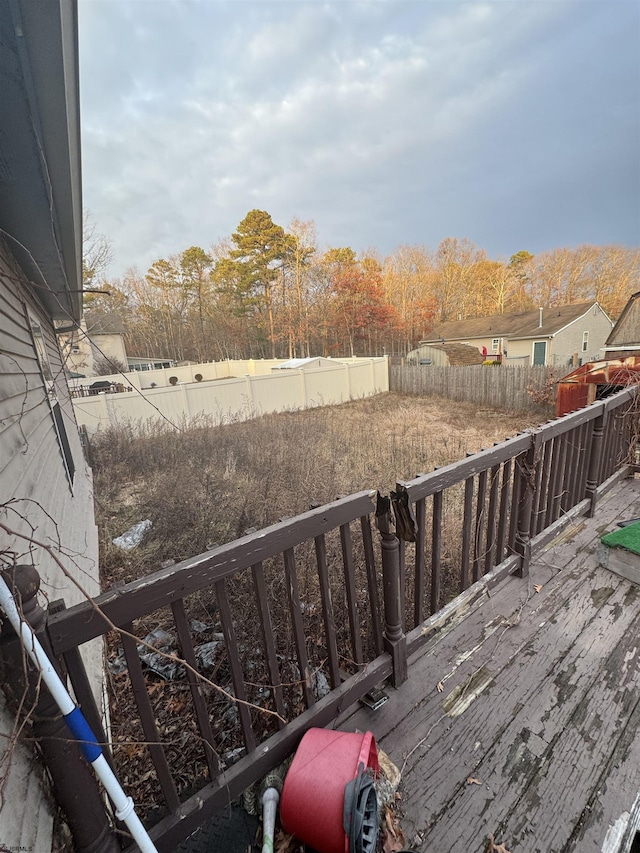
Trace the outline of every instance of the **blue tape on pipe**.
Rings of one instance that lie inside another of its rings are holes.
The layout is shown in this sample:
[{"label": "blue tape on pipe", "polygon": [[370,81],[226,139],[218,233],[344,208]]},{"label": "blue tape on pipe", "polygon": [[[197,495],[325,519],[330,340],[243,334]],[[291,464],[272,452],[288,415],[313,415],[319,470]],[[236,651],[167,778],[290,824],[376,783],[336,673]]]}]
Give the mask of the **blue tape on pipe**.
[{"label": "blue tape on pipe", "polygon": [[73,711],[64,716],[65,721],[73,734],[78,741],[83,754],[89,763],[93,762],[102,754],[102,750],[95,737],[80,708],[76,707]]}]

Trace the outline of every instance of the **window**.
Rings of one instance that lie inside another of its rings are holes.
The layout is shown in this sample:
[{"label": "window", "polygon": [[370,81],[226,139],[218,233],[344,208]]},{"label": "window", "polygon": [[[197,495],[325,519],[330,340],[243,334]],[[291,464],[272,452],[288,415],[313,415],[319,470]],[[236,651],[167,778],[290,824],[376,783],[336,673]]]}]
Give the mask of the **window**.
[{"label": "window", "polygon": [[41,324],[29,313],[28,318],[34,345],[49,405],[58,442],[61,452],[65,469],[70,484],[72,486],[75,472],[75,466],[60,405],[57,400],[54,379],[47,351],[46,344]]},{"label": "window", "polygon": [[588,341],[589,333],[590,332],[587,331],[583,332],[582,351],[586,352],[588,348]]},{"label": "window", "polygon": [[500,340],[499,338],[496,338],[492,339],[492,352],[497,353],[499,350],[499,346]]}]

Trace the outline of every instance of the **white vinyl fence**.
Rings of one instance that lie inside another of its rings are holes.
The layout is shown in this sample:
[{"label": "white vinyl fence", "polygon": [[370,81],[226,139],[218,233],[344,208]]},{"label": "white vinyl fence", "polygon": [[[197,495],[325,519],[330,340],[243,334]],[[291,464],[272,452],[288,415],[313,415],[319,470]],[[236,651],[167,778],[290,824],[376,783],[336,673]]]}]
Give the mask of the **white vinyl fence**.
[{"label": "white vinyl fence", "polygon": [[[110,381],[123,390],[117,393],[105,392],[75,397],[73,401],[78,425],[84,426],[90,435],[102,429],[124,423],[140,423],[152,420],[168,420],[177,426],[195,417],[206,417],[218,423],[250,419],[267,413],[301,409],[340,403],[389,391],[388,357],[333,360],[331,367],[291,369],[271,371],[280,361],[223,362],[91,378],[76,384],[76,393],[84,392],[93,381]],[[170,377],[176,377],[177,385],[169,384]],[[237,375],[242,369],[245,375]]]}]

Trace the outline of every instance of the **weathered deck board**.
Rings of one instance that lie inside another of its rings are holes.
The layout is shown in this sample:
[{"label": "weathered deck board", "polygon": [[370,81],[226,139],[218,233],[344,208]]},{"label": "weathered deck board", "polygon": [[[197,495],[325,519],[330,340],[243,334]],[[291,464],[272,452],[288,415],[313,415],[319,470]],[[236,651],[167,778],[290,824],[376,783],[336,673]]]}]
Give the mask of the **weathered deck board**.
[{"label": "weathered deck board", "polygon": [[598,536],[620,519],[640,516],[640,481],[624,481],[601,499],[594,519],[579,519],[554,543],[533,558],[529,579],[509,578],[479,599],[461,619],[433,638],[411,659],[409,679],[378,712],[360,708],[343,724],[347,728],[372,729],[380,745],[403,770],[404,826],[409,844],[417,850],[483,851],[490,833],[513,853],[541,853],[601,850],[610,826],[609,841],[625,831],[626,812],[638,811],[640,779],[640,588],[596,565]]}]

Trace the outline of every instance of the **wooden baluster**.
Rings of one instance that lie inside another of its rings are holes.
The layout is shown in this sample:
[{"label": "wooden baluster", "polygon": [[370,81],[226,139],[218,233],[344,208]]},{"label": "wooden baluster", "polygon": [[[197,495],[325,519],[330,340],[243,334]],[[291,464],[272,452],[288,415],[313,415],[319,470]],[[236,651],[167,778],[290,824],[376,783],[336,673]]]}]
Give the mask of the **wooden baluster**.
[{"label": "wooden baluster", "polygon": [[536,504],[536,515],[535,526],[533,530],[533,535],[540,533],[544,527],[544,520],[548,504],[550,499],[549,492],[549,486],[551,471],[552,447],[553,443],[551,439],[544,442],[543,459],[542,457],[541,475],[538,498]]},{"label": "wooden baluster", "polygon": [[536,477],[536,469],[539,458],[539,450],[541,442],[541,432],[532,434],[530,448],[520,461],[519,474],[520,485],[519,490],[519,501],[517,509],[517,528],[515,546],[515,550],[521,557],[521,563],[516,573],[520,577],[528,576],[531,557],[531,530],[532,524]]},{"label": "wooden baluster", "polygon": [[473,582],[475,583],[480,579],[482,571],[481,567],[482,561],[484,540],[486,491],[488,474],[487,469],[480,472],[478,479],[478,491],[476,507],[476,513],[473,548],[474,552],[473,565]]},{"label": "wooden baluster", "polygon": [[219,758],[213,747],[214,738],[203,693],[204,682],[195,675],[193,671],[198,669],[190,631],[182,598],[171,603],[171,605],[182,657],[192,669],[186,668],[186,675],[190,688],[199,732],[202,739],[204,753],[211,781],[215,779],[220,769]]},{"label": "wooden baluster", "polygon": [[566,435],[567,450],[564,475],[563,477],[564,489],[561,504],[562,510],[565,512],[572,508],[573,491],[573,487],[576,470],[579,447],[579,428],[574,428]]},{"label": "wooden baluster", "polygon": [[315,699],[312,688],[311,677],[306,647],[306,643],[302,618],[302,610],[299,595],[295,559],[293,549],[287,549],[283,555],[285,567],[287,590],[295,643],[301,679],[301,684],[304,701],[307,709],[315,703]]},{"label": "wooden baluster", "polygon": [[360,624],[357,603],[357,595],[353,551],[350,528],[349,524],[342,524],[340,528],[340,536],[348,611],[352,649],[356,664],[362,664],[364,660],[363,655],[362,642],[360,634]]},{"label": "wooden baluster", "polygon": [[464,510],[462,530],[462,552],[461,569],[459,591],[462,592],[469,586],[469,572],[471,561],[472,521],[472,511],[474,488],[474,481],[473,477],[468,477],[465,482],[464,495]]},{"label": "wooden baluster", "polygon": [[556,438],[557,446],[557,457],[555,460],[554,481],[552,507],[550,523],[551,523],[559,518],[562,499],[564,494],[565,482],[564,476],[567,451],[567,444],[566,435],[561,435]]},{"label": "wooden baluster", "polygon": [[252,574],[256,601],[261,631],[270,680],[273,691],[276,710],[282,719],[277,720],[280,729],[284,724],[286,717],[280,673],[279,669],[273,629],[264,574],[263,564],[261,562],[252,566]]},{"label": "wooden baluster", "polygon": [[406,637],[402,630],[400,586],[399,540],[391,530],[391,503],[389,498],[378,496],[378,505],[376,511],[376,523],[381,536],[381,547],[385,619],[384,642],[385,648],[392,658],[393,672],[393,683],[396,688],[407,680],[407,654]]},{"label": "wooden baluster", "polygon": [[562,436],[555,436],[552,440],[552,455],[550,465],[551,467],[549,481],[549,486],[546,510],[545,515],[544,528],[548,527],[554,520],[554,509],[559,479],[558,471],[561,451]]},{"label": "wooden baluster", "polygon": [[173,813],[179,806],[179,800],[164,749],[160,739],[156,724],[155,713],[148,694],[141,663],[137,648],[137,642],[133,636],[134,629],[132,623],[123,626],[122,643],[124,652],[127,663],[132,690],[140,718],[147,747],[149,751],[166,804]]},{"label": "wooden baluster", "polygon": [[416,626],[422,623],[424,616],[425,576],[426,504],[425,498],[417,500],[415,510],[416,522],[415,565],[414,594],[414,625]]},{"label": "wooden baluster", "polygon": [[499,564],[505,559],[505,546],[507,543],[507,537],[509,513],[509,499],[511,490],[512,460],[508,459],[502,467],[502,480],[500,492],[500,506],[497,530],[496,551],[496,563]]},{"label": "wooden baluster", "polygon": [[234,624],[226,590],[226,581],[222,579],[215,582],[216,599],[220,613],[222,626],[235,696],[240,701],[236,703],[247,753],[253,751],[256,746],[256,739],[252,728],[250,712],[246,702],[248,701]]},{"label": "wooden baluster", "polygon": [[513,460],[512,478],[511,501],[509,507],[509,521],[508,550],[511,554],[515,553],[515,547],[517,531],[518,510],[520,499],[521,487],[520,467],[525,454],[522,454]]},{"label": "wooden baluster", "polygon": [[496,513],[498,505],[499,478],[500,472],[500,465],[495,465],[490,470],[490,486],[487,522],[486,551],[484,565],[484,575],[492,570],[496,563],[496,557],[494,552],[496,539]]},{"label": "wooden baluster", "polygon": [[380,612],[380,607],[377,572],[376,568],[370,517],[366,515],[361,517],[361,526],[369,596],[374,644],[376,655],[380,655],[383,651],[382,624]]},{"label": "wooden baluster", "polygon": [[400,538],[399,541],[399,560],[400,582],[401,619],[402,631],[406,631],[407,590],[406,575],[406,542]]},{"label": "wooden baluster", "polygon": [[580,431],[579,449],[576,464],[576,469],[573,487],[573,504],[574,506],[582,499],[584,491],[584,474],[586,466],[584,461],[588,459],[586,451],[589,440],[590,430],[589,432],[590,423],[581,424]]},{"label": "wooden baluster", "polygon": [[316,560],[318,569],[319,580],[328,657],[329,679],[332,690],[337,688],[341,683],[336,635],[335,618],[331,594],[327,558],[325,537],[323,533],[322,535],[315,537]]},{"label": "wooden baluster", "polygon": [[441,554],[442,532],[443,502],[443,491],[436,491],[433,496],[432,517],[432,546],[430,610],[431,614],[435,613],[439,608],[441,581]]}]

